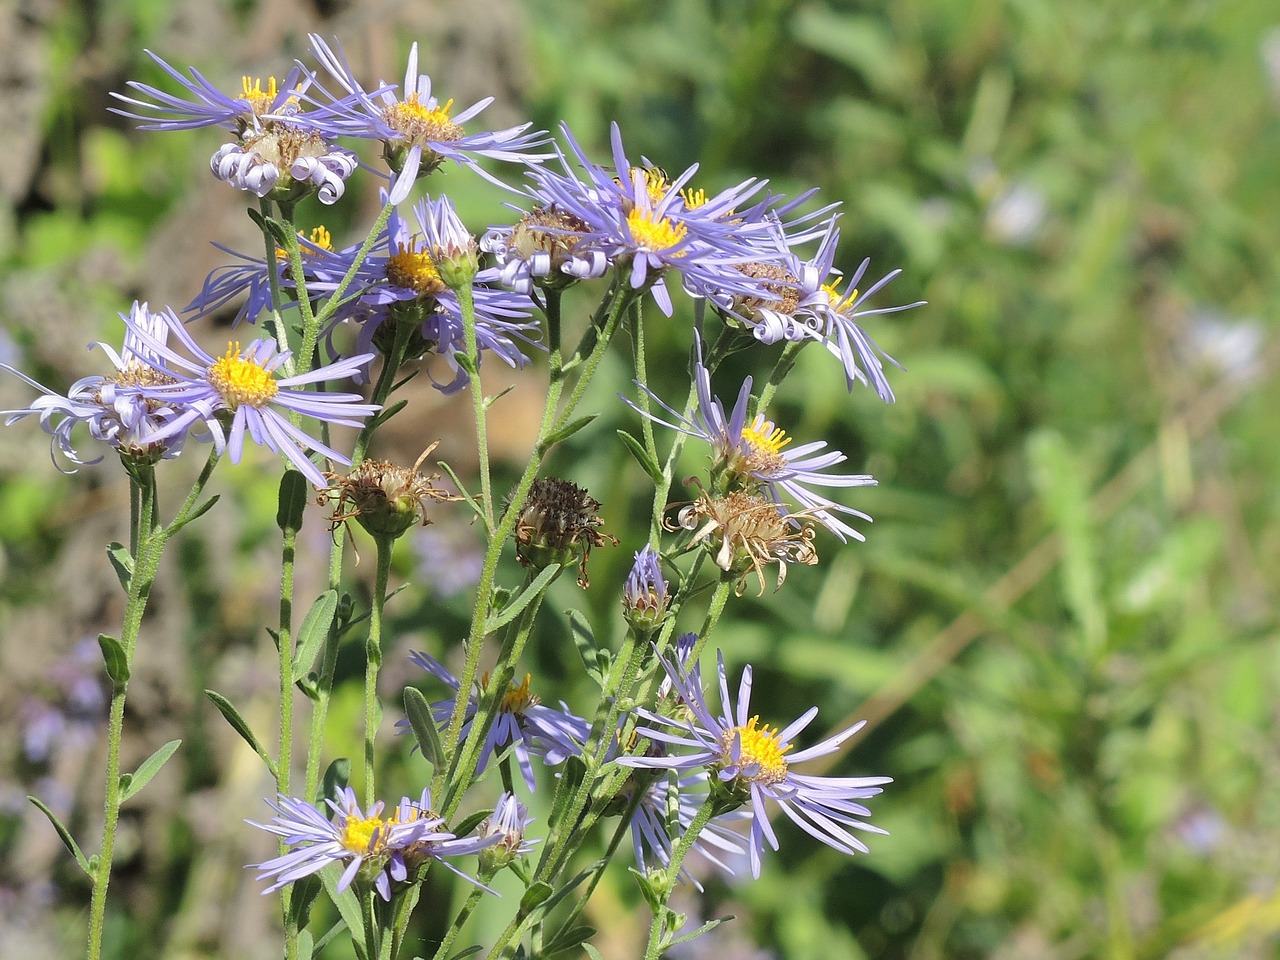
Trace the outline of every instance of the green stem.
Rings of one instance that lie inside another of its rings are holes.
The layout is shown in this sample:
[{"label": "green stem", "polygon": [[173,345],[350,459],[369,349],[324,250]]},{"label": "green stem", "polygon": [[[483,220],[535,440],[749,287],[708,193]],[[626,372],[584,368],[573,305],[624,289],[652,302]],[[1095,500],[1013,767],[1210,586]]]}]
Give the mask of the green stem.
[{"label": "green stem", "polygon": [[456,290],[463,318],[465,355],[465,367],[467,371],[472,402],[481,486],[481,501],[487,530],[492,531],[494,526],[494,515],[491,484],[490,459],[487,438],[487,406],[483,391],[479,370],[480,357],[475,318],[473,289],[468,283],[459,285]]},{"label": "green stem", "polygon": [[[278,795],[290,796],[293,734],[293,656],[292,611],[297,530],[290,527],[283,531],[282,566],[278,637],[280,712],[279,747],[276,768],[276,786]],[[285,952],[288,960],[296,960],[298,931],[291,907],[292,884],[281,889],[281,904],[285,933]],[[281,854],[287,852],[287,846],[281,841]]]},{"label": "green stem", "polygon": [[[678,881],[681,866],[685,857],[692,848],[702,830],[710,820],[714,809],[715,801],[709,794],[707,799],[703,804],[688,827],[681,835],[672,852],[669,863],[665,868],[668,882],[667,897],[664,901],[664,907]],[[658,960],[668,933],[667,926],[668,917],[665,909],[655,910],[644,960]]]},{"label": "green stem", "polygon": [[432,956],[432,960],[439,958],[448,958],[449,950],[470,915],[485,895],[485,890],[474,886],[458,914],[454,918],[441,943]]},{"label": "green stem", "polygon": [[[218,460],[218,454],[212,451],[205,466],[174,520],[166,527],[160,527],[154,464],[133,464],[128,471],[132,482],[130,543],[136,545],[120,639],[127,668],[132,668],[140,627],[164,548],[168,540],[188,519]],[[88,960],[101,960],[107,894],[112,866],[121,803],[120,758],[127,684],[126,680],[113,684],[108,721],[108,750],[104,804],[104,827],[102,844],[93,874],[87,952]]]},{"label": "green stem", "polygon": [[376,562],[375,585],[370,614],[370,628],[365,647],[366,661],[364,696],[365,701],[364,722],[364,799],[366,811],[375,801],[374,745],[382,714],[377,688],[377,680],[382,657],[382,635],[384,610],[394,542],[394,537],[376,537]]}]

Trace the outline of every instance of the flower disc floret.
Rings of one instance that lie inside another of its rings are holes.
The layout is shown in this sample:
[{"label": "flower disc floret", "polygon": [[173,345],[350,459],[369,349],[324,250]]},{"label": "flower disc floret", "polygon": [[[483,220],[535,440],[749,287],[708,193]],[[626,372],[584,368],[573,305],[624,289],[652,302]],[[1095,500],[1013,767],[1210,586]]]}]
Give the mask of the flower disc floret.
[{"label": "flower disc floret", "polygon": [[389,257],[386,264],[386,274],[388,282],[398,288],[414,291],[418,296],[433,297],[447,289],[429,253],[418,248],[418,241],[414,239],[405,244],[396,244],[396,252]]},{"label": "flower disc floret", "polygon": [[279,393],[279,388],[272,374],[252,359],[241,355],[240,343],[236,341],[228,344],[227,352],[207,369],[209,382],[221,397],[229,409],[233,411],[243,404],[257,408],[264,406]]},{"label": "flower disc floret", "polygon": [[463,128],[449,118],[454,102],[453,98],[442,104],[435,103],[435,98],[431,98],[424,104],[417,93],[411,93],[402,101],[393,103],[386,107],[383,117],[387,124],[398,132],[408,141],[421,144],[433,142],[451,143],[461,140],[463,136]]},{"label": "flower disc floret", "polygon": [[748,781],[769,784],[781,782],[786,778],[788,766],[785,754],[791,750],[791,744],[782,744],[777,727],[758,726],[759,715],[751,717],[746,725],[735,726],[725,731],[721,738],[721,746],[726,757],[731,758],[738,777]]},{"label": "flower disc floret", "polygon": [[662,252],[677,246],[685,239],[689,229],[683,224],[637,207],[627,215],[627,224],[637,248],[652,252]]}]

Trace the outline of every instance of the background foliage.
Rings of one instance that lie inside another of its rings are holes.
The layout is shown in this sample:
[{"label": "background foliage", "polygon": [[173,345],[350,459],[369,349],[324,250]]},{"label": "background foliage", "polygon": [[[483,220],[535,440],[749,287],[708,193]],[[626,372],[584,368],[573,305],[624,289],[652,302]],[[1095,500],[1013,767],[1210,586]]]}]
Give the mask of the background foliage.
[{"label": "background foliage", "polygon": [[[673,171],[700,160],[708,187],[759,174],[790,193],[814,184],[845,204],[843,265],[905,268],[889,298],[930,304],[867,326],[905,368],[892,377],[899,401],[886,411],[866,389],[847,396],[825,357],[807,352],[778,409],[800,436],[825,436],[881,480],[855,503],[876,518],[865,545],[824,546],[821,566],[794,570],[781,592],[732,604],[716,640],[736,663],[753,661],[784,719],[817,702],[826,729],[847,715],[872,721],[837,770],[896,777],[874,812],[892,835],[852,862],[782,826],[782,849],[757,883],[712,881],[691,912],[739,917],[705,947],[722,957],[1019,958],[1274,957],[1280,923],[1280,768],[1277,740],[1280,445],[1275,442],[1280,184],[1280,17],[1272,4],[1008,0],[645,2],[623,0],[397,4],[14,0],[3,6],[6,160],[0,172],[0,357],[61,386],[98,367],[82,344],[108,333],[133,297],[181,307],[221,256],[206,244],[253,237],[238,198],[203,173],[213,135],[140,135],[106,112],[107,91],[155,74],[142,48],[223,79],[279,72],[310,29],[338,37],[371,74],[396,76],[409,39],[419,39],[438,86],[462,103],[495,93],[504,118],[567,124],[599,153],[616,118],[630,149]],[[271,713],[268,554],[274,485],[245,468],[218,478],[237,508],[188,536],[161,583],[142,642],[148,662],[131,695],[127,745],[140,758],[175,735],[185,739],[178,758],[127,813],[110,937],[125,957],[271,957],[272,910],[241,866],[268,853],[240,821],[265,816],[266,778],[198,692],[211,686]],[[38,960],[79,951],[85,895],[49,827],[21,797],[37,791],[75,826],[94,822],[102,766],[92,691],[99,662],[76,651],[119,616],[101,546],[122,530],[125,482],[111,464],[62,478],[48,466],[43,435],[24,425],[0,440],[0,954]],[[387,694],[420,677],[395,667],[410,648],[446,651],[465,623],[466,601],[447,580],[476,547],[470,528],[441,520],[400,557],[399,577],[435,585],[430,607],[392,606],[399,643],[387,656]],[[619,446],[582,446],[563,452],[552,468],[589,487],[621,527],[644,508],[643,477]],[[622,870],[600,890],[594,920],[605,956],[629,956],[645,908]],[[408,463],[436,436],[466,438],[466,413],[438,398],[427,421],[400,425],[395,453]],[[572,702],[577,660],[549,622],[534,652],[544,690]],[[638,542],[592,556],[593,592],[552,599],[609,607]],[[336,698],[330,756],[357,753],[358,656]],[[475,230],[505,217],[491,192],[455,173],[445,185]],[[413,758],[388,736],[388,776],[415,793]],[[496,443],[514,465],[524,460],[519,412]],[[0,408],[25,405],[25,387],[0,380]],[[603,394],[597,402],[623,427],[629,413]],[[326,531],[318,513],[304,533],[322,547]],[[673,353],[666,368],[673,393],[684,361]]]}]

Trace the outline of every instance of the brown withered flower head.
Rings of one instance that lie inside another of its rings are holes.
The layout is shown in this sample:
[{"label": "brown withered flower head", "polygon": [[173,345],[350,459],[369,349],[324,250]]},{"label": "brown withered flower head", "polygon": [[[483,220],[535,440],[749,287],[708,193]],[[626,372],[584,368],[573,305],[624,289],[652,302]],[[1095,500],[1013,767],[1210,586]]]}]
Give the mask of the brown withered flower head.
[{"label": "brown withered flower head", "polygon": [[586,490],[569,481],[554,477],[542,477],[534,481],[520,511],[515,528],[516,554],[522,565],[540,570],[554,562],[566,566],[576,560],[578,564],[578,585],[584,588],[589,586],[586,565],[591,548],[618,543],[616,538],[597,529],[604,523],[597,513],[601,505]]},{"label": "brown withered flower head", "polygon": [[424,527],[431,522],[427,513],[427,504],[434,502],[458,501],[462,498],[434,486],[439,474],[422,475],[417,470],[438,445],[438,441],[429,446],[409,469],[384,460],[367,459],[362,461],[346,476],[327,474],[331,482],[329,487],[321,493],[319,502],[335,502],[334,510],[330,518],[332,530],[354,518],[373,537],[397,538],[419,521]]},{"label": "brown withered flower head", "polygon": [[735,490],[723,496],[712,496],[703,491],[696,500],[680,509],[675,522],[664,524],[671,530],[682,529],[692,532],[692,542],[702,542],[714,558],[716,565],[726,572],[737,574],[736,594],[741,595],[749,572],[755,572],[761,596],[765,588],[764,567],[775,562],[779,568],[775,591],[781,587],[786,576],[788,562],[814,565],[819,559],[813,543],[815,531],[801,511],[783,516],[774,502],[754,492]]}]

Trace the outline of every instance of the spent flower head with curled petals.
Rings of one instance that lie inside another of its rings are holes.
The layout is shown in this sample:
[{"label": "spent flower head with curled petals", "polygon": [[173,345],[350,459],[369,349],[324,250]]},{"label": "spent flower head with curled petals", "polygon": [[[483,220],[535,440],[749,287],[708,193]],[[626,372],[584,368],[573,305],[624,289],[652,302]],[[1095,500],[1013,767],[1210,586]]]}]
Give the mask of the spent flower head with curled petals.
[{"label": "spent flower head with curled petals", "polygon": [[815,706],[782,730],[760,724],[758,716],[750,715],[751,666],[744,667],[735,705],[731,697],[722,653],[717,653],[721,711],[713,714],[707,703],[697,663],[690,668],[665,658],[659,659],[686,709],[673,718],[640,709],[645,722],[636,732],[662,745],[669,754],[619,757],[618,764],[642,769],[671,770],[682,775],[702,768],[712,775],[711,789],[720,813],[744,807],[752,815],[748,847],[753,877],[758,877],[764,843],[777,850],[778,841],[769,821],[767,803],[776,803],[789,819],[815,838],[843,854],[866,853],[868,848],[851,830],[884,834],[884,830],[867,822],[871,812],[859,802],[877,795],[891,777],[827,777],[798,774],[792,765],[836,752],[842,743],[864,726],[861,721],[813,746],[793,753],[793,739],[810,724],[818,712]]},{"label": "spent flower head with curled petals", "polygon": [[446,160],[470,167],[486,178],[502,185],[479,166],[477,157],[520,163],[537,163],[551,155],[539,149],[550,140],[544,131],[528,132],[530,123],[492,132],[466,134],[462,126],[482,112],[495,98],[488,97],[455,114],[452,99],[442,103],[433,95],[431,77],[418,73],[418,45],[413,43],[408,57],[403,86],[398,96],[393,86],[383,85],[371,92],[361,85],[337,42],[332,47],[316,34],[309,34],[312,54],[344,93],[330,96],[317,84],[325,99],[308,98],[318,106],[303,121],[327,136],[345,136],[382,141],[385,158],[393,174],[390,190],[391,203],[398,204],[406,199],[417,177],[436,171]]},{"label": "spent flower head with curled petals", "polygon": [[246,437],[282,455],[317,487],[327,487],[325,476],[306,454],[310,450],[347,465],[351,459],[304,433],[289,417],[294,413],[330,424],[357,427],[381,408],[364,402],[358,394],[314,392],[298,388],[349,377],[372,359],[372,355],[354,356],[297,376],[276,377],[276,370],[292,356],[289,352],[279,352],[274,340],[258,339],[242,350],[238,342],[230,342],[224,355],[216,358],[203,351],[173,314],[161,315],[167,319],[168,334],[178,339],[186,353],[178,353],[152,331],[126,320],[141,342],[155,353],[157,366],[173,381],[145,388],[146,397],[176,405],[180,412],[156,432],[157,440],[179,435],[196,425],[205,427],[219,453],[226,451],[233,463],[239,463]]},{"label": "spent flower head with curled petals", "polygon": [[181,325],[170,309],[152,312],[146,303],[134,302],[129,315],[120,314],[127,326],[120,352],[103,342],[91,343],[105,351],[116,371],[112,375],[92,375],[74,382],[63,397],[6,363],[0,366],[43,394],[28,407],[0,412],[8,426],[31,415],[39,418],[42,429],[51,436],[51,458],[60,471],[72,474],[76,467],[62,467],[58,456],[77,466],[101,462],[101,456],[83,460],[72,441],[72,431],[83,423],[93,439],[114,448],[125,460],[150,463],[176,457],[182,449],[188,430],[170,428],[183,413],[182,404],[153,396],[146,389],[175,383],[176,379],[164,369],[152,342],[164,343],[172,326]]},{"label": "spent flower head with curled petals", "polygon": [[840,513],[870,521],[867,515],[814,492],[809,487],[845,487],[873,485],[877,482],[869,475],[833,474],[826,471],[848,459],[839,451],[823,451],[827,441],[816,441],[787,450],[792,440],[761,412],[747,421],[753,378],[745,377],[730,415],[726,416],[721,401],[712,393],[709,372],[703,363],[701,339],[695,330],[694,377],[698,406],[689,417],[664,402],[645,385],[635,382],[672,420],[647,412],[625,396],[622,400],[648,419],[710,444],[715,457],[712,469],[713,495],[721,495],[735,487],[763,491],[785,515],[790,511],[783,494],[801,507],[794,516],[811,516],[842,540],[866,538],[839,518]]},{"label": "spent flower head with curled petals", "polygon": [[744,273],[764,279],[769,295],[754,297],[736,296],[725,319],[737,318],[746,323],[756,338],[763,342],[818,340],[842,362],[849,390],[855,382],[871,383],[883,401],[892,402],[894,398],[880,358],[898,363],[879,348],[856,322],[861,317],[900,312],[922,305],[924,301],[864,310],[863,305],[902,271],[896,268],[861,292],[857,288],[869,265],[869,258],[863,261],[848,284],[846,295],[838,292],[840,272],[833,267],[839,236],[835,217],[830,218],[813,257],[805,261],[792,249],[796,241],[788,239],[778,227],[772,237],[772,250],[761,260],[739,265]]}]

